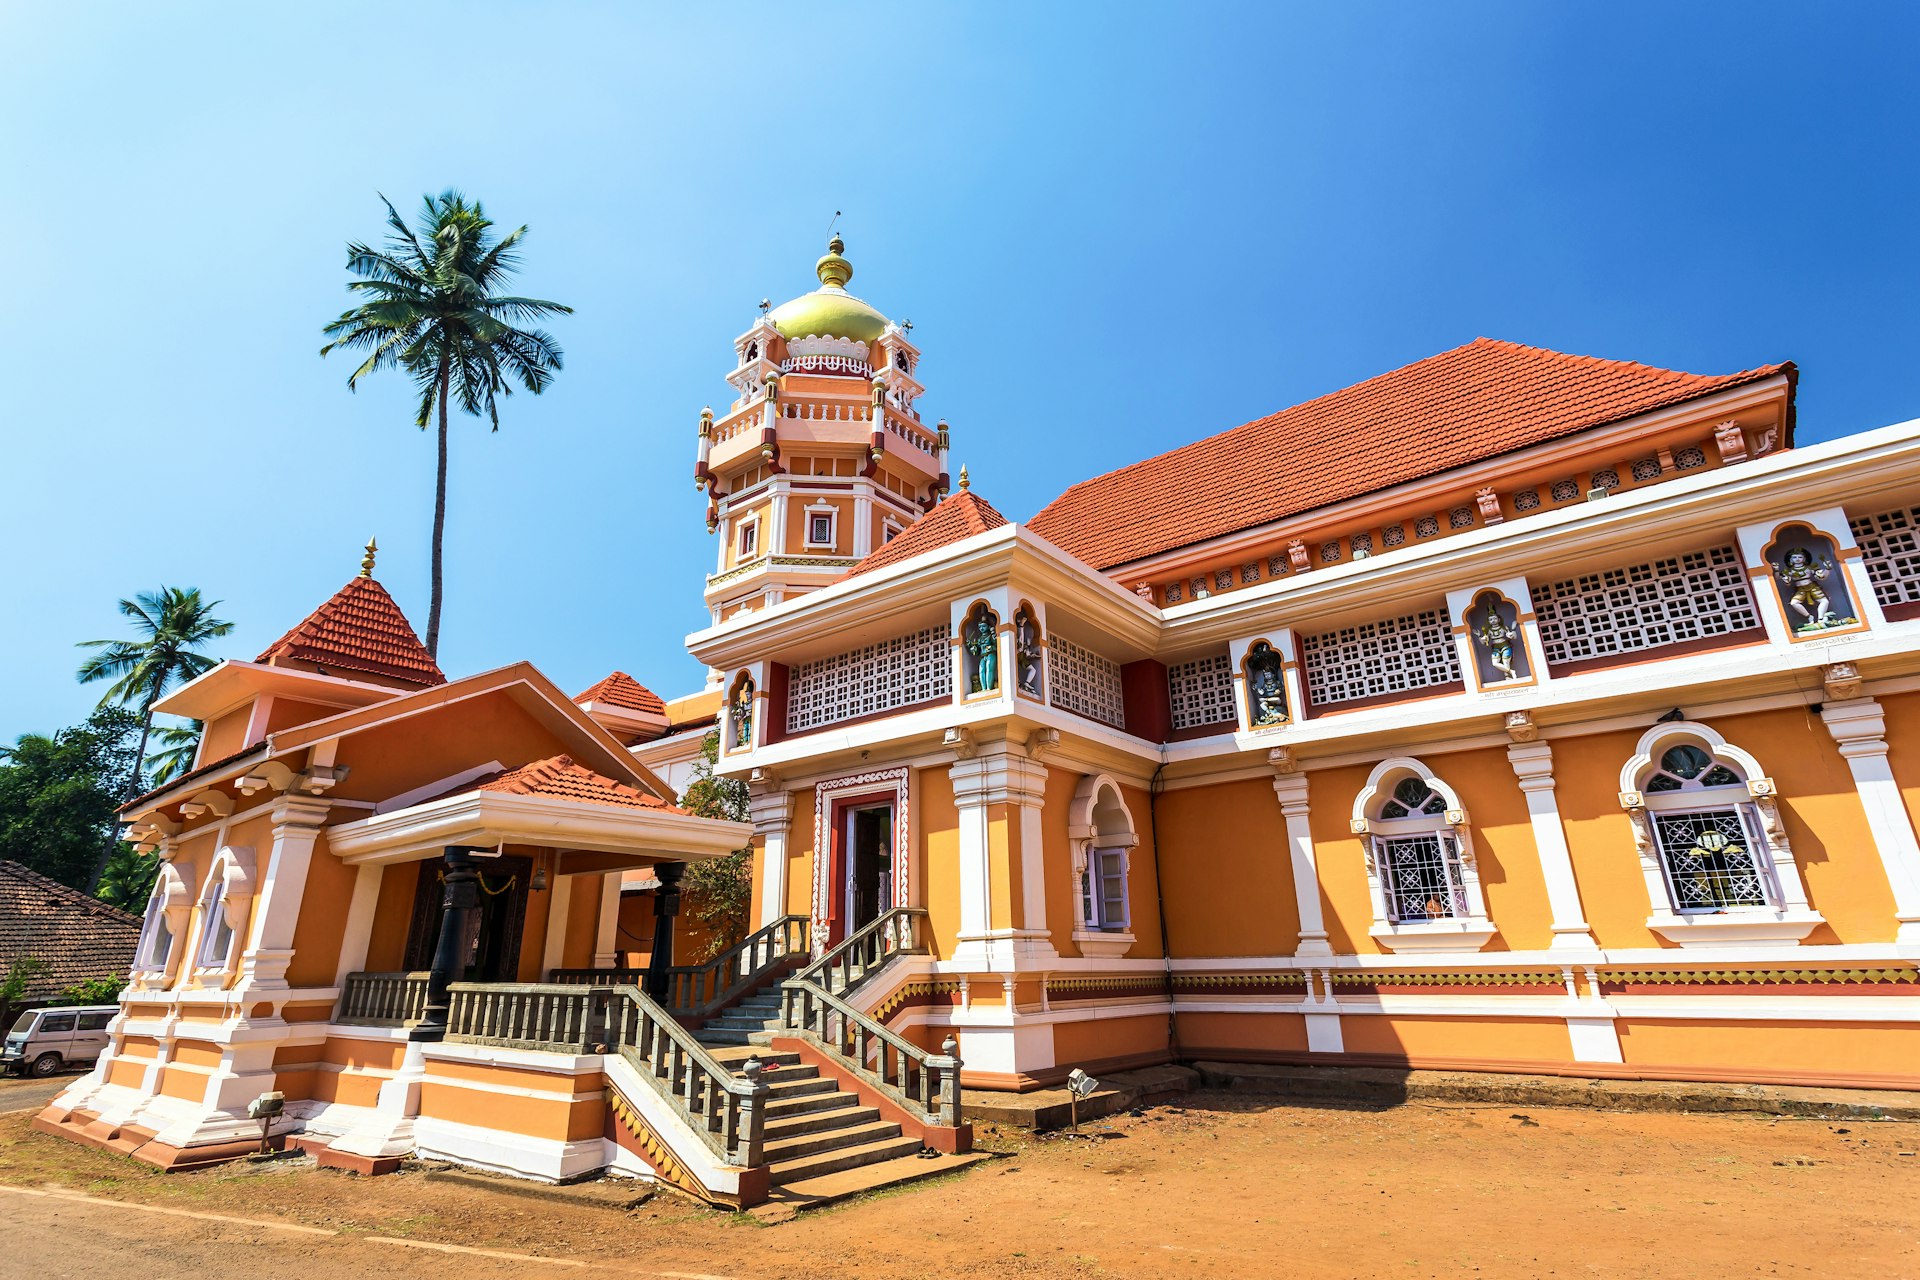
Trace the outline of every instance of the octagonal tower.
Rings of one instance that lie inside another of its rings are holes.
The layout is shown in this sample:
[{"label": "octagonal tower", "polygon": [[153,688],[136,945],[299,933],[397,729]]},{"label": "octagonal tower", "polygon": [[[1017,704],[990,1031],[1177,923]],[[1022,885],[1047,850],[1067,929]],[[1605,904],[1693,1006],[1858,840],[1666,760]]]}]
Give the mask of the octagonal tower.
[{"label": "octagonal tower", "polygon": [[704,592],[715,622],[827,585],[930,509],[949,491],[947,427],[923,425],[917,403],[924,389],[917,377],[920,351],[907,339],[911,324],[897,324],[846,288],[854,273],[837,234],[816,266],[820,287],[763,313],[734,343],[736,366],[726,377],[736,397],[723,413],[701,412],[695,484],[708,494],[707,527],[719,535],[718,562]]}]

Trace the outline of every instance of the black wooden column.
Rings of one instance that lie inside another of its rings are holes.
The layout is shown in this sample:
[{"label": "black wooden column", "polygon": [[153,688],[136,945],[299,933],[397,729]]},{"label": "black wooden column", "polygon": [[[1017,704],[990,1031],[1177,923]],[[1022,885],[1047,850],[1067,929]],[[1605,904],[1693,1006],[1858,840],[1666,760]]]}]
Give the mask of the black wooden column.
[{"label": "black wooden column", "polygon": [[684,863],[658,863],[654,872],[660,883],[655,900],[655,924],[649,968],[645,986],[646,994],[658,1004],[667,1005],[670,994],[670,969],[673,965],[673,937],[674,921],[679,912],[681,899],[680,882],[685,870]]},{"label": "black wooden column", "polygon": [[471,850],[464,847],[447,847],[444,851],[444,870],[443,909],[429,978],[427,1002],[422,1020],[409,1035],[411,1040],[440,1042],[447,1032],[450,1012],[450,985],[458,978],[462,946],[469,933],[474,913],[479,909],[479,875],[470,858]]}]

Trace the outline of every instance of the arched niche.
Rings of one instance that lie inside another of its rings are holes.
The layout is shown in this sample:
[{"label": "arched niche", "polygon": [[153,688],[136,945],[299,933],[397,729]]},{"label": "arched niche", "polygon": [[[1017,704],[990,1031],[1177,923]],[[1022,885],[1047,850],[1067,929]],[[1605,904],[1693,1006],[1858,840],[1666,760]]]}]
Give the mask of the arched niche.
[{"label": "arched niche", "polygon": [[1791,635],[1797,639],[1832,631],[1856,629],[1862,625],[1842,558],[1833,538],[1802,522],[1792,522],[1777,528],[1762,555]]},{"label": "arched niche", "polygon": [[1247,724],[1253,730],[1276,728],[1290,723],[1292,718],[1285,685],[1285,662],[1280,650],[1264,637],[1251,643],[1242,661],[1243,686],[1245,693]]},{"label": "arched niche", "polygon": [[962,652],[962,668],[965,696],[981,696],[998,692],[1001,686],[999,642],[999,617],[985,600],[977,600],[971,605],[962,622],[959,636]]},{"label": "arched niche", "polygon": [[1490,588],[1477,593],[1468,608],[1465,621],[1479,688],[1486,688],[1509,683],[1525,683],[1532,679],[1531,664],[1524,638],[1518,604],[1497,590]]}]

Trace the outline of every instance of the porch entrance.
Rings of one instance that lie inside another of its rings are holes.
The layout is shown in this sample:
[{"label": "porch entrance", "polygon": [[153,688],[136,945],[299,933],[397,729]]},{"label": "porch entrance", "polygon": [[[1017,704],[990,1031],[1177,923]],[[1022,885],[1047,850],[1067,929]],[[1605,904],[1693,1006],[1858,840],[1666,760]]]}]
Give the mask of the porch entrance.
[{"label": "porch entrance", "polygon": [[845,862],[847,870],[845,927],[840,936],[848,936],[876,920],[892,902],[894,807],[891,803],[854,807],[845,811],[844,847],[848,852]]},{"label": "porch entrance", "polygon": [[[461,969],[454,980],[472,982],[517,982],[522,934],[526,913],[532,865],[528,858],[516,856],[475,857],[474,862],[479,875],[479,909],[473,913],[460,949]],[[435,858],[422,862],[409,933],[405,965],[411,971],[431,969],[444,909],[443,859]]]}]

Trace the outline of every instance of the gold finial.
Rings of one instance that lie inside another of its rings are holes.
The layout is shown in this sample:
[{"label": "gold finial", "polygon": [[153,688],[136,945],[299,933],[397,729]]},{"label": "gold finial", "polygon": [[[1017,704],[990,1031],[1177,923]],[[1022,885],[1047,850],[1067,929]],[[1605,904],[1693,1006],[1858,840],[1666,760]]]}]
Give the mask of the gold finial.
[{"label": "gold finial", "polygon": [[844,288],[852,278],[853,270],[851,263],[842,255],[846,244],[837,233],[831,236],[828,245],[828,253],[816,262],[816,272],[823,286]]},{"label": "gold finial", "polygon": [[967,466],[963,464],[960,470],[959,479],[959,488],[964,491],[970,489],[970,479]]},{"label": "gold finial", "polygon": [[366,545],[361,567],[360,577],[371,579],[377,552],[377,540],[371,537]]}]

